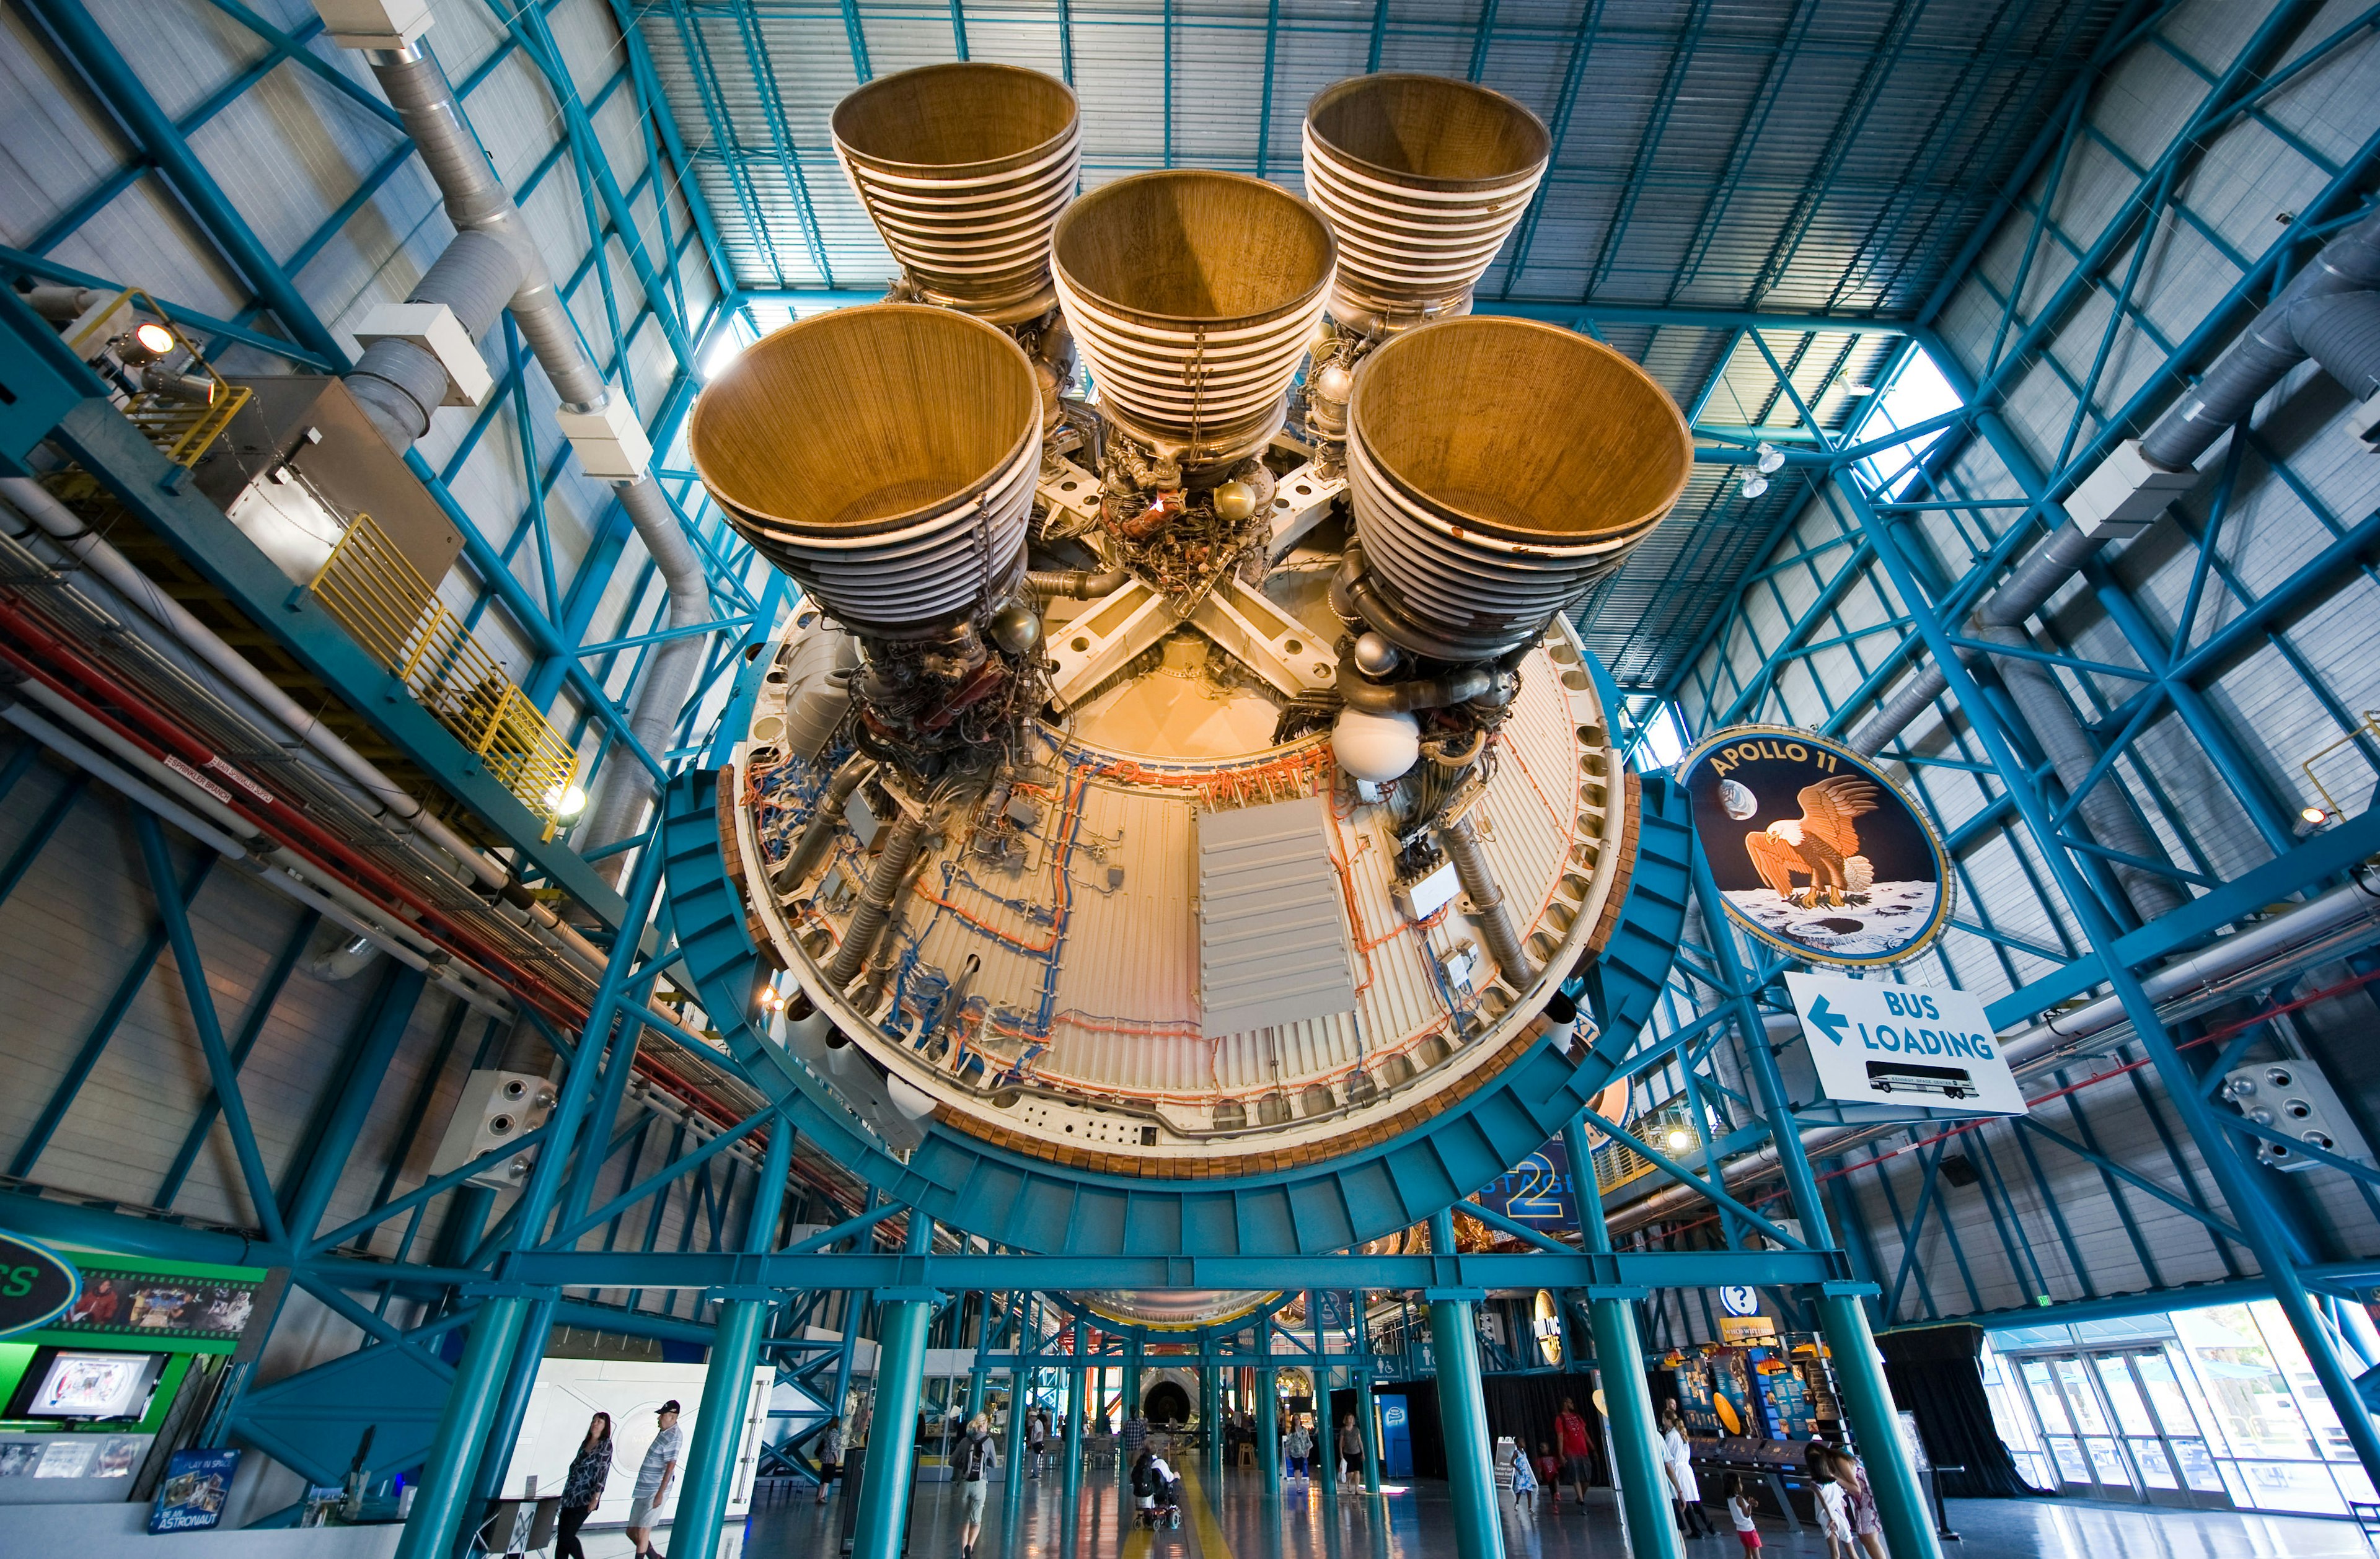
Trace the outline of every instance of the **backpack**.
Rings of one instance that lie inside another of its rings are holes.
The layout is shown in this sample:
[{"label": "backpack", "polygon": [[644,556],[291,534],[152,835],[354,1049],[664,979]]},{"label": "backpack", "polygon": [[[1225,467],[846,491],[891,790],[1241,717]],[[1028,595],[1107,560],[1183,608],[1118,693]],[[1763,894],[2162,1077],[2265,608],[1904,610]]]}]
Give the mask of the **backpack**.
[{"label": "backpack", "polygon": [[1143,1462],[1133,1468],[1131,1488],[1135,1497],[1154,1497],[1158,1493],[1153,1465]]},{"label": "backpack", "polygon": [[963,1478],[966,1481],[978,1481],[982,1479],[990,1436],[970,1437],[965,1445]]}]

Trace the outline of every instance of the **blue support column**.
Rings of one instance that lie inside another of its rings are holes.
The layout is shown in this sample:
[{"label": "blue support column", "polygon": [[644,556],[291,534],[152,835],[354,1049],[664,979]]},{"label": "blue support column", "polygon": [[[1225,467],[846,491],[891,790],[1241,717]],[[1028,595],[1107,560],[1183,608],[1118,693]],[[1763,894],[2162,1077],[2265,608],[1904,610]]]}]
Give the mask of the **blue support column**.
[{"label": "blue support column", "polygon": [[1257,1335],[1263,1360],[1257,1369],[1257,1394],[1255,1432],[1258,1476],[1263,1497],[1269,1502],[1278,1502],[1281,1489],[1282,1470],[1280,1451],[1279,1396],[1276,1372],[1269,1361],[1270,1320],[1260,1321]]},{"label": "blue support column", "polygon": [[[744,1408],[760,1341],[773,1306],[771,1300],[747,1298],[723,1300],[720,1305],[692,1441],[687,1451],[680,1497],[668,1547],[673,1559],[713,1559],[735,1470],[735,1453],[745,1428]],[[795,1130],[781,1115],[772,1124],[763,1165],[747,1216],[743,1248],[749,1253],[764,1254],[772,1249],[792,1156]]]},{"label": "blue support column", "polygon": [[[935,1307],[935,1296],[927,1292],[887,1289],[879,1329],[875,1408],[864,1467],[862,1493],[851,1559],[899,1559],[904,1552],[928,1327]],[[913,1206],[905,1251],[911,1256],[925,1254],[930,1241],[931,1220]]]},{"label": "blue support column", "polygon": [[[1457,1559],[1503,1559],[1503,1544],[1493,1465],[1493,1445],[1486,1424],[1483,1386],[1478,1364],[1473,1306],[1481,1294],[1475,1290],[1434,1288],[1426,1294],[1436,1364],[1436,1396],[1448,1467]],[[1456,1248],[1450,1213],[1441,1211],[1430,1220],[1433,1254],[1450,1258]]]},{"label": "blue support column", "polygon": [[[1918,1481],[1911,1449],[1904,1440],[1861,1298],[1867,1284],[1821,1285],[1819,1312],[1839,1395],[1868,1471],[1888,1545],[1900,1559],[1940,1559],[1940,1548],[1929,1502]],[[1773,1050],[1747,996],[1743,1050],[1777,1149],[1781,1172],[1804,1242],[1816,1249],[1832,1244],[1824,1202],[1805,1155]],[[1719,893],[1698,832],[1693,851],[1694,890],[1710,925],[1715,973],[1731,989],[1745,990],[1749,980],[1739,961],[1732,930],[1724,920]]]},{"label": "blue support column", "polygon": [[1085,1416],[1084,1395],[1090,1375],[1084,1365],[1088,1344],[1087,1324],[1077,1319],[1073,1328],[1073,1347],[1068,1368],[1067,1408],[1064,1433],[1063,1496],[1061,1516],[1062,1549],[1069,1557],[1075,1552],[1083,1471]]},{"label": "blue support column", "polygon": [[1312,1370],[1316,1425],[1314,1456],[1317,1478],[1326,1494],[1335,1493],[1337,1422],[1331,1408],[1330,1372],[1321,1290],[1308,1290],[1307,1302],[1316,1355]]},{"label": "blue support column", "polygon": [[[1586,1296],[1616,1490],[1621,1501],[1632,1559],[1682,1559],[1682,1546],[1671,1510],[1658,1443],[1660,1438],[1643,1365],[1643,1348],[1633,1306],[1641,1290],[1589,1287]],[[1572,1169],[1583,1246],[1588,1254],[1609,1254],[1612,1248],[1584,1131],[1575,1118],[1563,1129],[1564,1146]]]},{"label": "blue support column", "polygon": [[1200,1395],[1199,1410],[1203,1432],[1204,1455],[1208,1477],[1216,1480],[1218,1496],[1220,1491],[1220,1479],[1223,1466],[1224,1437],[1222,1432],[1224,1420],[1220,1371],[1212,1363],[1202,1363],[1200,1370]]},{"label": "blue support column", "polygon": [[[396,1559],[442,1559],[451,1551],[463,1520],[480,1454],[499,1406],[500,1389],[532,1300],[517,1294],[499,1294],[487,1299],[472,1321],[468,1342],[423,1472],[414,1509],[396,1549]],[[567,1143],[581,1122],[594,1087],[597,1062],[628,986],[639,947],[638,931],[650,918],[661,876],[662,851],[640,852],[626,898],[626,916],[569,1065],[549,1127],[549,1143]],[[519,1244],[534,1247],[563,1188],[565,1154],[555,1148],[540,1152],[514,1220]],[[227,1107],[234,1094],[219,1084]]]},{"label": "blue support column", "polygon": [[1364,1484],[1366,1494],[1377,1496],[1381,1493],[1379,1444],[1374,1396],[1374,1366],[1368,1334],[1368,1318],[1365,1293],[1361,1288],[1352,1291],[1354,1338],[1359,1361],[1356,1377],[1356,1418],[1363,1444]]}]

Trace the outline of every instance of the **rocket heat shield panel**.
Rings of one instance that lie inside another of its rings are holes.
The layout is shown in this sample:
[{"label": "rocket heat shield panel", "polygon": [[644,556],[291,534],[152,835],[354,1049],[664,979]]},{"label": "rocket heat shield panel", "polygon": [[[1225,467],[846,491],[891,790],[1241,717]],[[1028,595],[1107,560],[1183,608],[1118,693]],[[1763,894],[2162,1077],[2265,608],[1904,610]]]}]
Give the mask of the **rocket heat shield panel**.
[{"label": "rocket heat shield panel", "polygon": [[1323,812],[1328,798],[1308,796],[1271,804],[1200,813],[1197,825],[1202,1033],[1210,1039],[1356,1009],[1356,995],[1350,944]]}]

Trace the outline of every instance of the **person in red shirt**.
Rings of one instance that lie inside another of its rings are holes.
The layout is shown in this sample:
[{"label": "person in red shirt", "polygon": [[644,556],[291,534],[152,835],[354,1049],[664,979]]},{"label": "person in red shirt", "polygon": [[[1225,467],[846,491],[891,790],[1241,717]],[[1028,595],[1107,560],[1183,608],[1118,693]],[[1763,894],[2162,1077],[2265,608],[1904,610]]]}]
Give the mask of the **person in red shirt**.
[{"label": "person in red shirt", "polygon": [[1558,1450],[1562,1461],[1562,1480],[1573,1485],[1579,1502],[1584,1503],[1589,1478],[1589,1433],[1587,1422],[1578,1411],[1573,1399],[1565,1397],[1556,1424]]}]

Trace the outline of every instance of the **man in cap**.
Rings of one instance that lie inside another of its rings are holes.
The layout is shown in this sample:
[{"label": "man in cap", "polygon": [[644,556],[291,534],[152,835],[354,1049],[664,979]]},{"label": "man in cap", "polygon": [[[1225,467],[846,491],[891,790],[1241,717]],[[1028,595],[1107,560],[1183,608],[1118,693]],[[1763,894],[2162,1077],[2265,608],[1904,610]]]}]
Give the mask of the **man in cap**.
[{"label": "man in cap", "polygon": [[626,1535],[640,1559],[665,1559],[650,1543],[655,1514],[663,1504],[681,1455],[683,1439],[678,1425],[681,1403],[672,1398],[657,1409],[658,1431],[643,1459],[633,1488],[631,1506],[626,1524]]}]

